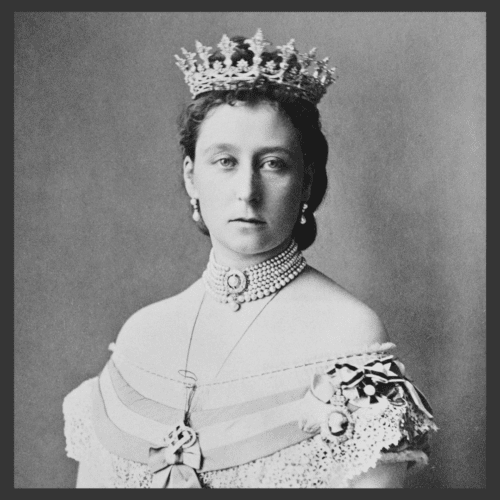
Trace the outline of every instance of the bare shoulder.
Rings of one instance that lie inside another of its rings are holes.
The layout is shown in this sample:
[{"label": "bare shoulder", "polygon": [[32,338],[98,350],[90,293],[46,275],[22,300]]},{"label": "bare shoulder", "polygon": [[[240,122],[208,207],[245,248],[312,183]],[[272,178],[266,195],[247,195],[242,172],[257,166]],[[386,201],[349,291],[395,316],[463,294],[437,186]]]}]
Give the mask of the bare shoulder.
[{"label": "bare shoulder", "polygon": [[186,322],[190,317],[191,304],[200,292],[202,285],[201,280],[198,280],[185,290],[178,294],[150,304],[140,309],[130,316],[121,329],[118,336],[117,343],[124,344],[135,341],[139,335],[142,342],[150,341],[154,342],[165,336],[170,332],[179,332],[186,327]]},{"label": "bare shoulder", "polygon": [[348,352],[364,349],[370,345],[383,343],[389,341],[384,325],[375,311],[329,277],[309,265],[293,286],[289,286],[288,301],[291,306],[289,313],[295,324],[300,325],[295,331],[310,332],[319,344],[325,347]]}]

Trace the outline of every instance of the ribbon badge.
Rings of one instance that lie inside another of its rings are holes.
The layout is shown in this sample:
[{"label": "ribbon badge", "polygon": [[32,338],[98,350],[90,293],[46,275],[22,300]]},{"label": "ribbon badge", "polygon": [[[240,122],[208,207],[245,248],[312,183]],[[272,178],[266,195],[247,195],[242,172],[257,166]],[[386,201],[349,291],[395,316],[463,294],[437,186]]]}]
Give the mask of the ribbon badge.
[{"label": "ribbon badge", "polygon": [[198,439],[195,431],[183,423],[176,426],[164,439],[164,446],[157,448],[150,448],[149,459],[149,467],[154,474],[152,488],[202,488],[195,470],[201,469],[202,457]]},{"label": "ribbon badge", "polygon": [[388,403],[399,406],[404,404],[404,397],[406,393],[419,409],[429,418],[433,418],[432,410],[426,398],[405,376],[405,369],[403,364],[392,356],[392,354],[370,362],[361,367],[357,367],[347,363],[337,364],[327,374],[330,378],[330,383],[335,390],[340,388],[343,395],[355,406],[364,408],[373,407],[378,407],[382,410]]},{"label": "ribbon badge", "polygon": [[320,430],[322,437],[332,443],[341,443],[352,437],[354,426],[353,413],[361,410],[374,416],[382,413],[390,403],[395,406],[403,406],[407,399],[411,399],[422,412],[432,419],[432,410],[424,395],[405,377],[404,365],[389,354],[388,356],[369,362],[362,366],[355,366],[348,363],[336,363],[332,369],[325,373],[315,375],[310,389],[305,398],[307,404],[301,423],[302,429],[310,433]]}]

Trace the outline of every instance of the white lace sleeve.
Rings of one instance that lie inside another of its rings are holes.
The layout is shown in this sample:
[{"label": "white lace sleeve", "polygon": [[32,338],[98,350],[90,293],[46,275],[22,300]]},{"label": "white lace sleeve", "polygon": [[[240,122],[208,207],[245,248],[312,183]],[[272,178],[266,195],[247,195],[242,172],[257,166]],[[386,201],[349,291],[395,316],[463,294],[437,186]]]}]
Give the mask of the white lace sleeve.
[{"label": "white lace sleeve", "polygon": [[[111,455],[103,448],[95,434],[92,423],[92,395],[93,385],[97,383],[97,378],[91,378],[83,383],[66,396],[63,403],[64,425],[64,432],[66,440],[66,450],[68,457],[80,462],[86,478],[85,487],[93,487],[97,488],[106,487],[113,483],[113,474]],[[88,484],[92,480],[94,485]]]},{"label": "white lace sleeve", "polygon": [[116,456],[105,449],[98,439],[92,424],[92,393],[94,384],[98,383],[96,377],[86,381],[67,395],[63,402],[64,430],[66,441],[66,450],[68,457],[80,462],[81,472],[78,487],[93,488],[150,488],[152,476],[146,465]]},{"label": "white lace sleeve", "polygon": [[92,431],[91,418],[92,404],[91,400],[92,388],[97,379],[93,378],[85,381],[78,387],[68,394],[63,401],[64,431],[66,442],[66,450],[68,457],[78,461],[84,460],[89,454],[92,444]]},{"label": "white lace sleeve", "polygon": [[[378,462],[414,462],[422,464],[427,463],[427,454],[414,444],[400,445],[405,439],[404,423],[413,411],[405,405],[400,407],[389,406],[380,414],[372,414],[368,411],[359,410],[353,414],[353,432],[350,438],[341,443],[329,443],[334,460],[341,465],[346,478],[350,480],[371,468],[376,466]],[[419,427],[416,423],[413,427],[414,433],[424,435],[433,427],[433,422],[427,422]]]}]

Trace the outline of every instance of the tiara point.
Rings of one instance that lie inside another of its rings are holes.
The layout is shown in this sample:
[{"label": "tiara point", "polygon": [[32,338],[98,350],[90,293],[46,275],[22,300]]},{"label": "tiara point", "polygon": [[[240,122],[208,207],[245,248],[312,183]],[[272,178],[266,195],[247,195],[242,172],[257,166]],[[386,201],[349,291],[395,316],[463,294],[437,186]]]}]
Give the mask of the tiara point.
[{"label": "tiara point", "polygon": [[[205,46],[197,40],[195,41],[196,52],[190,52],[182,47],[181,51],[184,57],[175,56],[176,64],[183,72],[193,98],[202,93],[213,90],[229,90],[244,85],[251,85],[260,78],[264,78],[270,82],[278,85],[282,85],[285,91],[295,96],[317,104],[326,92],[326,88],[335,81],[335,68],[327,68],[328,57],[321,60],[316,60],[316,47],[303,54],[299,54],[295,46],[295,39],[291,39],[286,45],[276,46],[281,61],[266,59],[262,57],[266,47],[271,44],[264,39],[262,31],[259,27],[254,36],[245,40],[254,56],[250,59],[233,57],[237,54],[237,45],[225,33],[217,45],[219,52],[211,53],[212,47]],[[196,60],[197,55],[202,62]],[[312,65],[313,72],[309,69]]]}]

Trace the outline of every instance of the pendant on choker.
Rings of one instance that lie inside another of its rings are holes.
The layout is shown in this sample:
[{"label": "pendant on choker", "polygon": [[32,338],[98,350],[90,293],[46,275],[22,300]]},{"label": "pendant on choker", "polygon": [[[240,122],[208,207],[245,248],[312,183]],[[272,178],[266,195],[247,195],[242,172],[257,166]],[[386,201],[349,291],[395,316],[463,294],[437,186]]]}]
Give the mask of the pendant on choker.
[{"label": "pendant on choker", "polygon": [[261,299],[273,294],[293,280],[306,268],[306,261],[293,239],[289,246],[279,254],[267,260],[249,267],[242,271],[218,264],[215,260],[214,254],[212,249],[207,267],[202,276],[207,291],[219,302],[228,304],[232,311],[238,311],[243,303]]},{"label": "pendant on choker", "polygon": [[247,285],[247,279],[244,273],[236,269],[232,269],[227,272],[224,278],[224,283],[226,290],[227,294],[238,294],[242,292],[246,289]]},{"label": "pendant on choker", "polygon": [[240,304],[235,296],[233,296],[233,301],[232,299],[229,303],[230,308],[235,312],[239,310],[240,308]]}]

